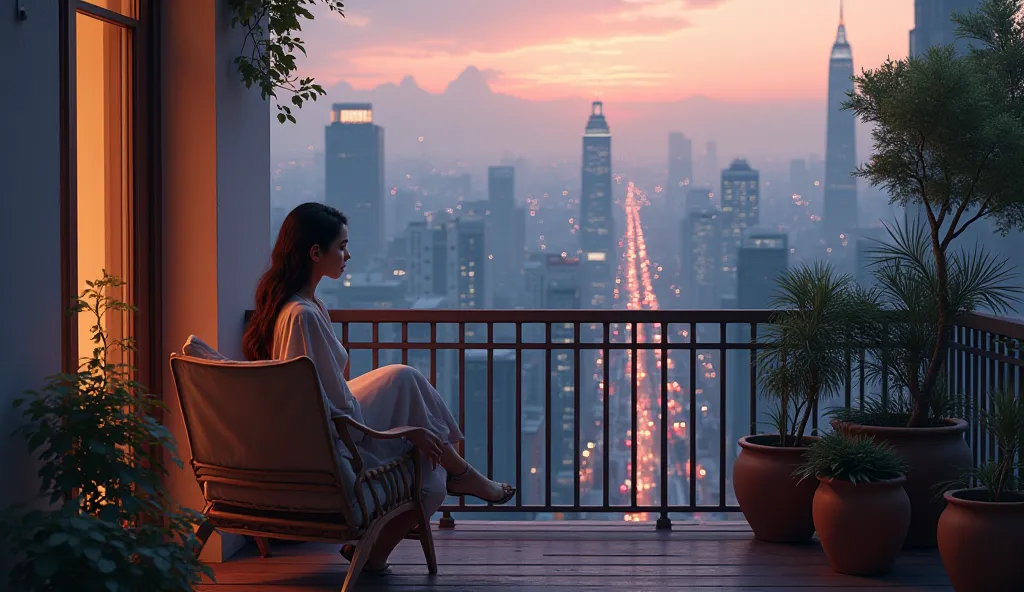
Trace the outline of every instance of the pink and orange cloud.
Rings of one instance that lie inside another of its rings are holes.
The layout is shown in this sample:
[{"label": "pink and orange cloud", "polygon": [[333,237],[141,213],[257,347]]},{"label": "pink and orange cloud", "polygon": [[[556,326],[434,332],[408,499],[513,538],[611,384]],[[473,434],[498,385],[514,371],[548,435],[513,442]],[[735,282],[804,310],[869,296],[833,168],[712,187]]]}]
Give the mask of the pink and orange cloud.
[{"label": "pink and orange cloud", "polygon": [[[793,99],[824,96],[827,62],[838,19],[838,0],[526,0],[511,3],[490,0],[350,0],[345,18],[322,11],[303,31],[310,57],[302,62],[303,71],[328,84],[344,81],[360,89],[412,75],[424,89],[439,93],[469,64],[491,73],[491,87],[497,91],[534,99],[600,95],[607,99],[668,100],[700,94],[727,100]],[[857,68],[878,66],[888,57],[905,57],[909,31],[913,26],[913,0],[847,0],[846,21]]]}]

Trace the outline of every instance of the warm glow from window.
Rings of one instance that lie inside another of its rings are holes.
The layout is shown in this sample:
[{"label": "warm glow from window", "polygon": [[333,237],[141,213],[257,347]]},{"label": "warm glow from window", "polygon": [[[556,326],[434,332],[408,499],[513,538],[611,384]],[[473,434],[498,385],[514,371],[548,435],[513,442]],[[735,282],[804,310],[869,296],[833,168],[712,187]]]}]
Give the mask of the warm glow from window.
[{"label": "warm glow from window", "polygon": [[[77,279],[79,293],[86,287],[85,282],[101,277],[104,269],[130,283],[132,279],[131,224],[132,208],[131,77],[130,33],[122,27],[79,12],[76,16],[76,164],[77,186],[75,211],[77,234]],[[94,321],[87,315],[80,315],[78,331],[79,356],[91,356],[94,345],[91,341],[90,328]],[[129,318],[118,318],[108,315],[106,330],[116,338],[130,331]],[[108,293],[113,297],[130,302],[130,293]]]},{"label": "warm glow from window", "polygon": [[343,124],[364,124],[373,123],[373,111],[366,109],[346,109],[337,112],[338,121]]}]

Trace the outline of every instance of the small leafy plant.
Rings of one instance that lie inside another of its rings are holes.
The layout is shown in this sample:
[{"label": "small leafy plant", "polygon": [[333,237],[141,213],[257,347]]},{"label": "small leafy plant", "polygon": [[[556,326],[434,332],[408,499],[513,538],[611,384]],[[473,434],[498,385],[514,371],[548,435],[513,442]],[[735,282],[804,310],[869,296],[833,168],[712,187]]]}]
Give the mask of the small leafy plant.
[{"label": "small leafy plant", "polygon": [[90,330],[95,346],[90,356],[82,359],[77,372],[51,376],[44,388],[14,402],[26,421],[18,431],[25,436],[30,452],[38,455],[41,499],[35,507],[15,506],[5,511],[0,524],[0,542],[15,562],[10,572],[11,589],[29,591],[179,591],[192,589],[204,576],[213,573],[197,559],[199,544],[193,532],[202,516],[174,504],[162,481],[167,472],[163,458],[165,452],[179,467],[174,438],[153,416],[163,404],[134,380],[135,369],[129,364],[135,349],[132,339],[111,337],[106,328],[112,317],[133,313],[135,308],[108,295],[125,284],[104,271],[102,279],[90,281],[70,313],[91,315],[95,322]]},{"label": "small leafy plant", "polygon": [[277,104],[277,118],[280,123],[290,122],[296,123],[291,107],[301,108],[305,102],[314,101],[320,96],[326,95],[326,91],[310,77],[298,77],[297,72],[296,53],[306,54],[304,41],[296,35],[301,29],[301,20],[313,20],[314,16],[308,7],[318,4],[325,4],[330,11],[343,15],[344,3],[340,0],[228,0],[232,13],[232,26],[240,25],[247,30],[242,52],[234,61],[247,89],[254,84],[260,88],[262,99],[272,98],[278,99],[277,93],[281,91],[291,95],[287,102]]},{"label": "small leafy plant", "polygon": [[780,447],[802,447],[811,416],[822,398],[833,396],[842,389],[848,374],[847,358],[850,350],[859,339],[861,322],[874,310],[874,303],[858,290],[852,276],[835,274],[830,265],[818,262],[812,266],[804,266],[790,270],[778,280],[779,292],[772,304],[776,311],[764,337],[764,347],[758,357],[762,385],[776,404],[770,415],[770,423],[780,436]]},{"label": "small leafy plant", "polygon": [[811,444],[805,454],[805,463],[793,474],[802,480],[811,477],[818,477],[841,481],[847,481],[853,484],[883,481],[898,477],[906,472],[906,465],[901,457],[894,452],[892,448],[869,437],[856,435],[848,435],[840,431],[832,431]]},{"label": "small leafy plant", "polygon": [[1024,452],[1024,398],[1007,389],[995,391],[991,395],[991,410],[981,410],[979,424],[983,433],[992,434],[996,443],[996,452],[995,459],[969,470],[957,481],[942,485],[943,490],[976,486],[984,496],[981,501],[996,502],[1013,501],[1017,502],[1024,501],[1024,463],[1021,457]]}]

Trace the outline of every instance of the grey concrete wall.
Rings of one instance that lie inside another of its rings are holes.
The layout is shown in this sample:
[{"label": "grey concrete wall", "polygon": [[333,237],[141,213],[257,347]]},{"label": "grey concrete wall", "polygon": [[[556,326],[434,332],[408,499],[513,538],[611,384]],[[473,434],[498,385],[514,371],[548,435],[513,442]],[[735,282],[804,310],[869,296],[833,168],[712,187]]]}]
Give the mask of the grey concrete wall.
[{"label": "grey concrete wall", "polygon": [[12,2],[0,7],[0,78],[3,82],[0,103],[0,173],[0,276],[5,280],[0,291],[0,471],[0,507],[30,498],[37,490],[36,472],[20,436],[16,439],[10,436],[20,417],[10,403],[27,389],[40,388],[45,377],[61,370],[60,198],[59,85],[59,18],[57,2],[30,2],[27,21],[15,21]]},{"label": "grey concrete wall", "polygon": [[[269,257],[270,195],[270,155],[269,104],[261,99],[257,89],[247,90],[239,81],[232,61],[242,46],[242,30],[230,28],[230,16],[223,0],[177,0],[163,4],[162,124],[163,136],[163,341],[165,358],[179,349],[190,334],[196,334],[228,356],[240,359],[244,312],[251,307],[255,285]],[[201,507],[202,497],[190,468],[172,474],[168,483],[174,497],[190,507]],[[182,459],[189,460],[185,435],[169,372],[163,386],[170,412],[166,422],[179,443]],[[213,537],[203,554],[207,561],[225,560],[241,545],[239,537]]]}]

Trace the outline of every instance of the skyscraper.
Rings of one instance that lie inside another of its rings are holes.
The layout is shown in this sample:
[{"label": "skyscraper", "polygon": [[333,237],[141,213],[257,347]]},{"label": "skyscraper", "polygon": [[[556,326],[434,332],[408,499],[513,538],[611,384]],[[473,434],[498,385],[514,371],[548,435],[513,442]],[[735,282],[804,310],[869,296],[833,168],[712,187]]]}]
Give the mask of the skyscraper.
[{"label": "skyscraper", "polygon": [[852,51],[847,39],[841,1],[840,6],[840,17],[836,40],[831,53],[829,71],[826,165],[824,201],[824,238],[829,246],[840,243],[840,235],[848,236],[858,225],[856,178],[851,175],[857,169],[855,127],[856,117],[853,112],[843,110],[842,105],[847,99],[847,93],[854,89],[852,78],[854,74]]},{"label": "skyscraper", "polygon": [[340,103],[332,105],[330,125],[326,127],[325,152],[326,203],[342,211],[349,219],[349,234],[353,255],[350,266],[355,270],[364,270],[371,266],[373,259],[383,257],[385,236],[384,215],[384,133],[381,127],[373,123],[372,105],[368,103]]},{"label": "skyscraper", "polygon": [[722,171],[721,178],[722,185],[720,230],[721,234],[721,248],[718,254],[721,261],[719,272],[719,294],[736,296],[736,281],[737,257],[745,229],[758,225],[759,215],[759,172],[753,169],[745,159],[735,159],[729,168]]},{"label": "skyscraper", "polygon": [[[523,259],[521,247],[525,239],[518,239],[515,234],[523,227],[514,218],[518,215],[526,215],[515,207],[515,168],[511,166],[490,166],[488,170],[488,198],[491,215],[487,218],[490,223],[487,231],[488,247],[488,268],[491,272],[492,292],[498,308],[514,308],[515,302],[522,290],[521,274]],[[517,246],[520,250],[516,254]]]},{"label": "skyscraper", "polygon": [[716,309],[719,305],[717,287],[717,280],[721,270],[721,258],[719,254],[721,243],[719,237],[719,216],[713,209],[691,209],[682,223],[682,233],[683,288],[686,292],[684,299],[684,307],[695,309]]},{"label": "skyscraper", "polygon": [[687,212],[686,203],[686,198],[689,188],[693,182],[693,172],[692,141],[680,132],[670,132],[668,142],[668,174],[666,192],[666,197],[672,212],[681,218]]},{"label": "skyscraper", "polygon": [[967,51],[969,40],[956,38],[956,25],[952,20],[952,12],[965,12],[976,9],[981,5],[981,0],[915,0],[915,27],[910,33],[910,56],[921,56],[931,47],[940,45],[955,44],[959,55],[965,55]]},{"label": "skyscraper", "polygon": [[612,276],[612,264],[615,258],[615,247],[616,241],[612,213],[611,138],[610,129],[603,113],[603,103],[595,100],[583,137],[582,180],[580,211],[581,245],[585,279],[583,308],[602,309],[610,303]]},{"label": "skyscraper", "polygon": [[[965,12],[979,8],[982,0],[915,0],[914,6],[915,26],[910,33],[910,57],[921,57],[932,47],[953,44],[959,55],[966,55],[969,45],[969,40],[956,38],[956,25],[952,19],[953,12]],[[909,204],[905,209],[904,223],[925,224],[924,208],[919,204]],[[977,231],[980,226],[971,230]]]}]

